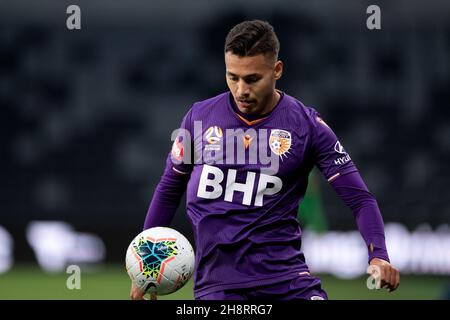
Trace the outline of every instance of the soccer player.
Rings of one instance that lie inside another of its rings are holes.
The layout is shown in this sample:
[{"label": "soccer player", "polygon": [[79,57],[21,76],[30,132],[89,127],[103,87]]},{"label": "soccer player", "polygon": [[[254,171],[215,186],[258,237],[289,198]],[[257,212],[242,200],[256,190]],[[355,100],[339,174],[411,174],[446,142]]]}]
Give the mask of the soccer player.
[{"label": "soccer player", "polygon": [[[283,91],[276,89],[276,81],[282,76],[283,64],[278,58],[279,42],[272,26],[263,20],[244,21],[233,27],[227,34],[224,51],[227,83],[229,91],[203,101],[194,103],[183,119],[180,131],[167,158],[166,167],[153,196],[143,227],[169,226],[183,194],[187,192],[186,210],[194,231],[196,254],[194,281],[194,299],[234,299],[327,299],[327,295],[321,286],[321,280],[311,274],[301,249],[301,231],[297,217],[298,204],[304,196],[310,171],[316,165],[345,204],[353,211],[357,225],[367,247],[369,264],[378,267],[382,287],[392,291],[399,286],[399,273],[390,263],[385,244],[384,225],[376,200],[366,187],[355,165],[332,130],[321,117],[319,113]],[[132,284],[130,295],[132,299],[142,299],[143,293]]]}]

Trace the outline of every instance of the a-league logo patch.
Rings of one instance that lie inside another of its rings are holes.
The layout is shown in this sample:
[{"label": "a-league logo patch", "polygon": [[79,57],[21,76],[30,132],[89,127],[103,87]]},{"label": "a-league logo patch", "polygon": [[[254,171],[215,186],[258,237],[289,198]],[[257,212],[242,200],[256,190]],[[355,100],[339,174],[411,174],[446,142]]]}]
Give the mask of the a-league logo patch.
[{"label": "a-league logo patch", "polygon": [[205,133],[205,138],[209,144],[215,144],[219,142],[222,138],[223,136],[223,132],[221,128],[217,126],[212,126],[207,129]]},{"label": "a-league logo patch", "polygon": [[207,142],[205,146],[205,151],[220,151],[221,149],[221,145],[219,142],[222,140],[223,136],[223,131],[220,127],[216,126],[210,126],[206,131],[204,135],[204,137]]},{"label": "a-league logo patch", "polygon": [[273,129],[275,130],[271,130],[271,132],[269,140],[269,144],[271,151],[282,158],[283,154],[286,158],[287,157],[286,153],[288,153],[291,146],[292,140],[290,132],[284,130],[278,129]]}]

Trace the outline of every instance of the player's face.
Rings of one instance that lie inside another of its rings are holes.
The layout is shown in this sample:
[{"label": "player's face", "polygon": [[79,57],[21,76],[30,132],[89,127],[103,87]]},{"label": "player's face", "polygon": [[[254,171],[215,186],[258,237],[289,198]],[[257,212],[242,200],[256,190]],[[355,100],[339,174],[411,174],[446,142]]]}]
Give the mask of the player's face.
[{"label": "player's face", "polygon": [[225,53],[226,76],[227,84],[240,111],[244,113],[253,115],[258,114],[263,114],[268,112],[274,107],[277,96],[275,89],[275,82],[281,77],[283,65],[281,61],[276,61],[274,58],[261,54],[254,56],[241,57],[230,52]]}]

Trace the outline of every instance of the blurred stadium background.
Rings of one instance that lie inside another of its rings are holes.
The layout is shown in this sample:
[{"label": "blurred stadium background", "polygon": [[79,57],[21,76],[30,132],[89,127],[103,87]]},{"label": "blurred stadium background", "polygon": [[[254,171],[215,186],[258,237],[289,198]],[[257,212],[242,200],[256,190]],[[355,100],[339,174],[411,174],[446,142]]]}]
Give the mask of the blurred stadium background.
[{"label": "blurred stadium background", "polygon": [[[124,269],[125,251],[132,238],[141,231],[147,208],[171,145],[170,136],[191,104],[226,90],[222,50],[225,36],[230,27],[245,19],[265,19],[273,24],[281,42],[281,58],[285,64],[284,76],[278,87],[318,110],[335,131],[359,168],[369,188],[377,197],[386,225],[388,246],[392,261],[402,271],[402,284],[396,293],[375,292],[366,289],[366,253],[350,210],[344,206],[321,176],[314,177],[317,184],[312,193],[315,204],[300,212],[300,220],[305,230],[304,249],[312,271],[321,276],[331,299],[448,299],[450,295],[450,170],[450,1],[313,1],[154,1],[12,1],[0,0],[0,177],[0,299],[128,299],[129,281]],[[366,9],[371,3],[381,6],[382,30],[371,31],[366,28]],[[82,267],[81,290],[67,290],[65,268],[73,263]],[[66,27],[66,9],[72,3],[81,7],[81,30],[69,31]],[[181,206],[172,225],[193,240],[190,228]],[[167,299],[193,299],[191,282]]]}]

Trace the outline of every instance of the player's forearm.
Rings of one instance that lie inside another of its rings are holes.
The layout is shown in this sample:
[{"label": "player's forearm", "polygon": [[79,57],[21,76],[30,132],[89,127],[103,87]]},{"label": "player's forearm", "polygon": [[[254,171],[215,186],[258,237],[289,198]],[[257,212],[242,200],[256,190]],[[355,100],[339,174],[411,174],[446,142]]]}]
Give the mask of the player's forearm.
[{"label": "player's forearm", "polygon": [[356,220],[358,228],[368,248],[369,261],[374,258],[380,258],[389,262],[389,258],[385,243],[384,223],[376,200],[367,188],[358,172],[354,172],[342,176],[331,183],[339,196],[352,211]]},{"label": "player's forearm", "polygon": [[185,191],[187,183],[189,179],[189,175],[182,175],[172,170],[172,166],[167,167],[156,188],[144,222],[144,230],[156,226],[169,226],[175,214],[176,210]]},{"label": "player's forearm", "polygon": [[390,262],[386,247],[385,240],[384,226],[381,214],[378,206],[375,200],[369,202],[360,208],[355,214],[358,228],[369,249],[368,256],[369,263],[373,258],[379,258]]}]

